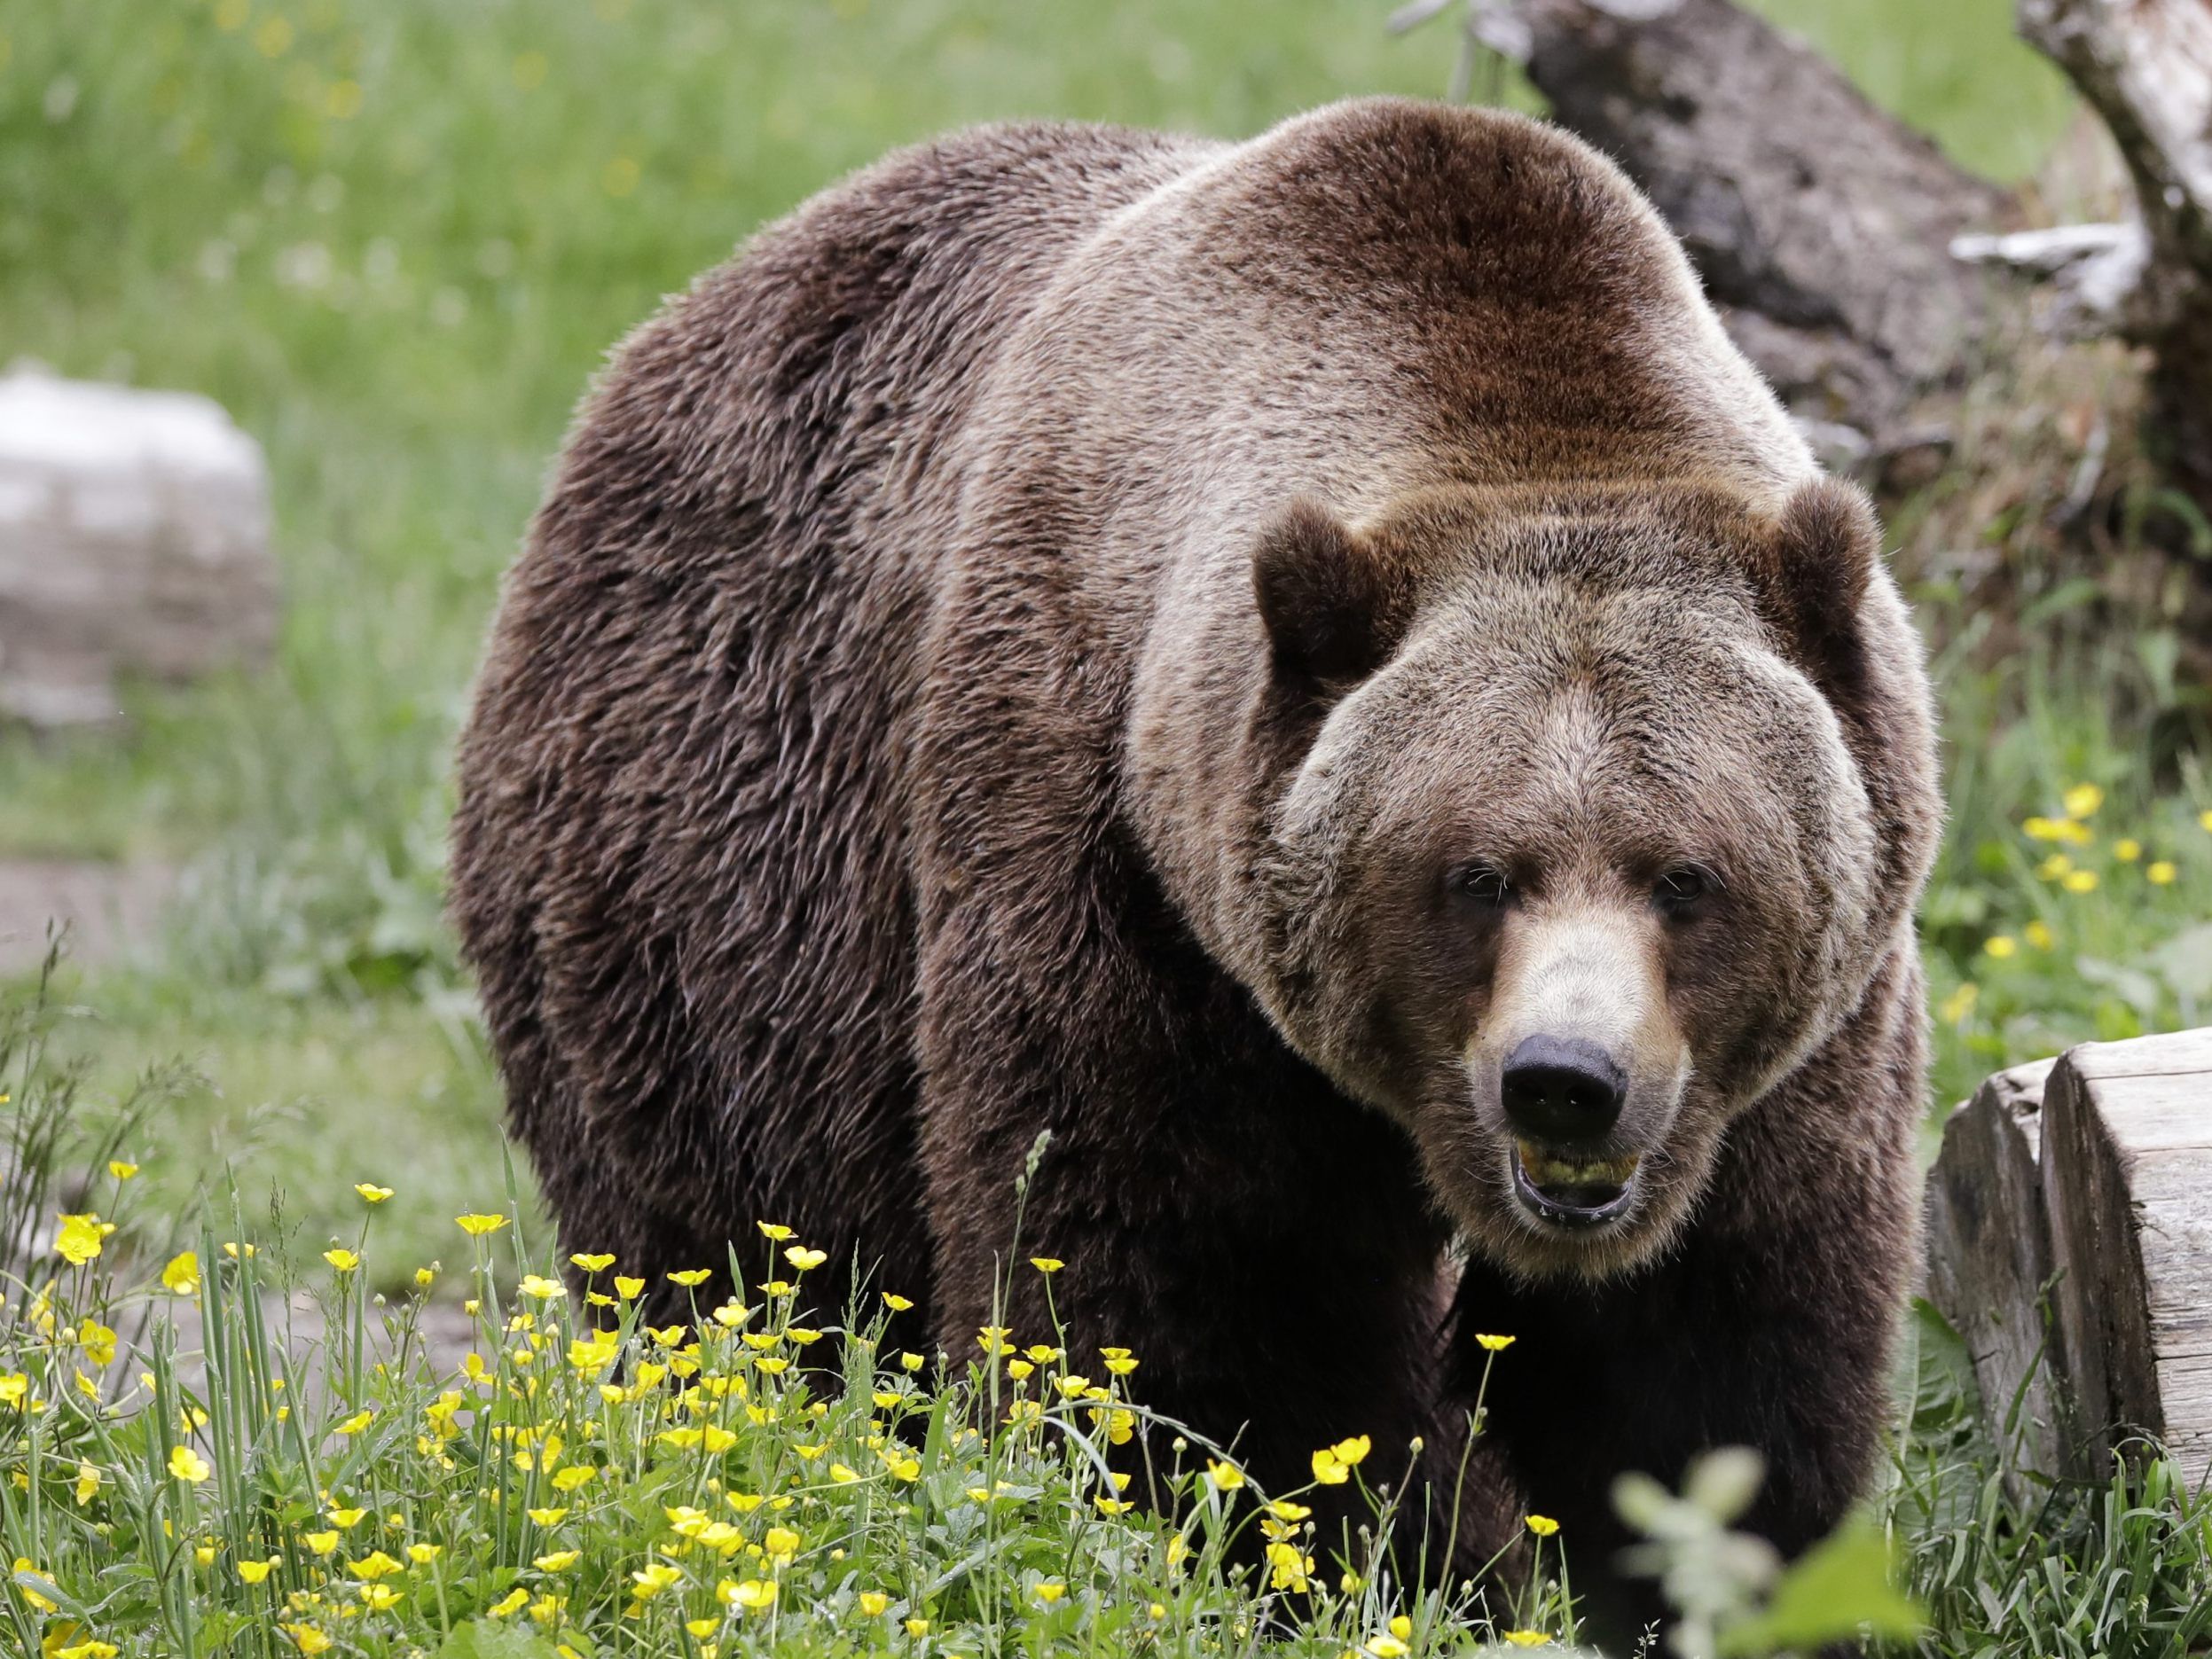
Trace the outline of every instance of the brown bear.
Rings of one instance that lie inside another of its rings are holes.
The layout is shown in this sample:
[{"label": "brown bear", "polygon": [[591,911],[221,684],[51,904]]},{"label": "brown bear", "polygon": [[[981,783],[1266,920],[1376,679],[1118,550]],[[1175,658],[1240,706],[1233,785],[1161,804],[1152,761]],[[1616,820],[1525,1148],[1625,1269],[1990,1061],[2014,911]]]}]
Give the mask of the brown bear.
[{"label": "brown bear", "polygon": [[[1923,1015],[1912,917],[1941,818],[1921,654],[1862,496],[1821,475],[1772,395],[1724,336],[1674,239],[1617,169],[1571,137],[1515,115],[1380,99],[1323,108],[1240,145],[1079,125],[1000,126],[895,154],[773,224],[628,340],[585,407],[504,598],[461,755],[452,900],[523,1139],[571,1247],[615,1252],[631,1272],[710,1265],[768,1218],[917,1299],[925,1333],[969,1357],[1013,1240],[1012,1183],[1041,1129],[1053,1135],[1030,1196],[1023,1246],[1062,1257],[1077,1340],[1135,1348],[1149,1404],[1240,1445],[1263,1481],[1300,1482],[1311,1450],[1359,1432],[1390,1450],[1463,1408],[1489,1333],[1518,1338],[1495,1365],[1472,1513],[1489,1542],[1528,1505],[1565,1522],[1581,1588],[1608,1595],[1611,1480],[1634,1467],[1672,1480],[1702,1447],[1751,1444],[1771,1469],[1753,1522],[1792,1550],[1844,1513],[1874,1455],[1894,1317],[1914,1260]],[[1042,1332],[1037,1278],[1012,1273],[1016,1337]]]}]

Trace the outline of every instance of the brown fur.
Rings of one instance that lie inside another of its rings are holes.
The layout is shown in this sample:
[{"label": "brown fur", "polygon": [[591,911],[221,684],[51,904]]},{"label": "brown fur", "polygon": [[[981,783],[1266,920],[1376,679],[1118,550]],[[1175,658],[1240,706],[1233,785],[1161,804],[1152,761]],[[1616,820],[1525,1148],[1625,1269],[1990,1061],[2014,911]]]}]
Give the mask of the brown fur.
[{"label": "brown fur", "polygon": [[[1463,1403],[1469,1371],[1439,1354],[1437,1265],[1454,1227],[1475,1252],[1457,1294],[1459,1329],[1510,1330],[1472,1508],[1486,1547],[1528,1497],[1571,1522],[1581,1583],[1603,1586],[1611,1475],[1637,1466],[1671,1478],[1700,1445],[1748,1441],[1775,1464],[1762,1522],[1793,1548],[1841,1513],[1871,1458],[1890,1320],[1914,1249],[1910,1134],[1923,1077],[1911,912],[1938,826],[1925,683],[1863,501],[1819,477],[1773,400],[1722,336],[1672,239],[1616,170],[1569,137],[1520,118],[1380,100],[1328,108],[1236,146],[1086,127],[988,129],[892,157],[773,226],[632,338],[583,415],[502,606],[462,756],[453,900],[525,1139],[572,1247],[616,1251],[631,1272],[716,1264],[757,1217],[780,1221],[927,1303],[911,1319],[966,1355],[1011,1241],[1010,1185],[1039,1129],[1053,1131],[1024,1239],[1065,1259],[1078,1340],[1136,1347],[1149,1401],[1245,1445],[1264,1479],[1297,1481],[1311,1448],[1361,1431],[1388,1450]],[[1645,1153],[1649,1197],[1597,1238],[1547,1236],[1507,1196],[1495,1069],[1509,1025],[1599,1020],[1633,1062],[1620,1135]],[[1690,919],[1656,917],[1643,885],[1670,858],[1723,865],[1725,889]],[[1472,853],[1513,865],[1515,902],[1490,916],[1454,910],[1442,873]],[[1027,1273],[1014,1274],[1017,1334],[1041,1319]]]}]

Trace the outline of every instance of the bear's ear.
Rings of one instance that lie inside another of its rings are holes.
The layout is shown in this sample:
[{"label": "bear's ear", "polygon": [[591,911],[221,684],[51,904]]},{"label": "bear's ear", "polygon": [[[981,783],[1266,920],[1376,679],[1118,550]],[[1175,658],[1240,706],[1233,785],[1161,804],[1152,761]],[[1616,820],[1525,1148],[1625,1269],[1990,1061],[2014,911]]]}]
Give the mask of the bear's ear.
[{"label": "bear's ear", "polygon": [[1851,701],[1863,673],[1863,641],[1859,610],[1879,563],[1881,534],[1874,509],[1863,491],[1845,481],[1823,475],[1799,487],[1785,506],[1756,572],[1769,616],[1801,666],[1838,701]]},{"label": "bear's ear", "polygon": [[1403,596],[1376,546],[1316,501],[1300,497],[1264,528],[1253,556],[1252,575],[1255,594],[1279,679],[1311,692],[1337,691],[1371,674],[1386,659],[1403,630]]}]

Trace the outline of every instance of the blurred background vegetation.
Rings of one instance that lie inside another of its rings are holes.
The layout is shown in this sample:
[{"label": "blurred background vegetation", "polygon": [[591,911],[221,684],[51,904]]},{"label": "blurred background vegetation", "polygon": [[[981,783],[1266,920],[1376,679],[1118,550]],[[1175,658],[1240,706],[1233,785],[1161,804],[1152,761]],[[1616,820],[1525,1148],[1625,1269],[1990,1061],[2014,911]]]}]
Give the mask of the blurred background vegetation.
[{"label": "blurred background vegetation", "polygon": [[[961,123],[1019,116],[1101,119],[1244,136],[1291,112],[1351,93],[1439,93],[1456,45],[1445,29],[1392,37],[1371,0],[1079,4],[1003,0],[0,0],[0,362],[27,355],[68,374],[207,392],[269,451],[286,597],[274,667],[184,692],[135,693],[126,736],[0,742],[0,855],[153,860],[182,870],[180,895],[157,941],[67,983],[91,1088],[118,1094],[137,1070],[182,1053],[200,1074],[132,1150],[182,1204],[199,1179],[234,1162],[251,1193],[339,1193],[357,1178],[394,1186],[384,1262],[429,1255],[498,1178],[498,1094],[439,912],[451,746],[489,612],[573,403],[611,342],[763,222],[887,148]],[[1953,839],[1926,912],[1942,1102],[2004,1060],[2203,1018],[2211,990],[2212,797],[2192,754],[2197,706],[2158,642],[2067,632],[2094,577],[2028,585],[2000,651],[1943,571],[1948,553],[2004,542],[2007,527],[1907,504],[1892,517],[1933,639],[1948,709]],[[1769,0],[1761,9],[1822,44],[1868,90],[1974,168],[2008,183],[2033,176],[2074,116],[2062,81],[2011,35],[2007,0]],[[319,1249],[345,1217],[295,1214],[298,1241]]]}]

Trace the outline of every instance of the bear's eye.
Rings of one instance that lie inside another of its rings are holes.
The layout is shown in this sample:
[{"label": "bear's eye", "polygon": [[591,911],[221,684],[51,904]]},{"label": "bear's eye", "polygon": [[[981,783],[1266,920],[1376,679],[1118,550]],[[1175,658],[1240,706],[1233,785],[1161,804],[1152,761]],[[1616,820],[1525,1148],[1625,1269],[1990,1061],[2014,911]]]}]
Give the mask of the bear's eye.
[{"label": "bear's eye", "polygon": [[1493,908],[1502,907],[1512,896],[1512,886],[1507,875],[1494,865],[1478,863],[1461,866],[1453,873],[1449,884],[1455,893],[1479,905]]},{"label": "bear's eye", "polygon": [[1656,907],[1669,916],[1681,917],[1692,913],[1702,901],[1719,886],[1717,880],[1710,872],[1698,865],[1685,865],[1668,869],[1658,877],[1651,888],[1652,901]]}]

